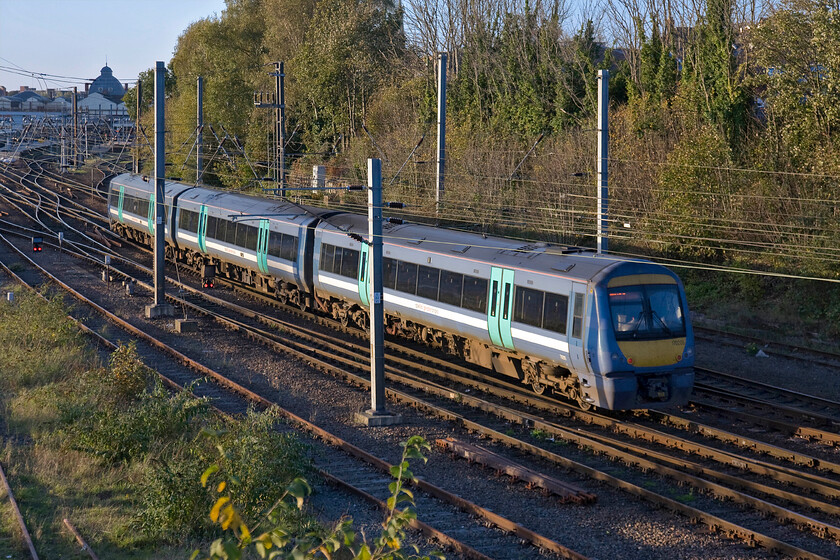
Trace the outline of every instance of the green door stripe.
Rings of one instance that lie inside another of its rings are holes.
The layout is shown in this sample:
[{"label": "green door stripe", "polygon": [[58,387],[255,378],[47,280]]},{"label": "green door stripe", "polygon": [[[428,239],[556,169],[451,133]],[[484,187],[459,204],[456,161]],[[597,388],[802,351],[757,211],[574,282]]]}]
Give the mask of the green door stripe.
[{"label": "green door stripe", "polygon": [[514,350],[514,346],[511,333],[511,323],[513,312],[514,288],[514,270],[503,269],[502,287],[500,293],[500,308],[499,327],[502,341],[505,347],[510,350]]},{"label": "green door stripe", "polygon": [[206,243],[206,237],[207,217],[208,213],[206,205],[201,205],[197,230],[197,239],[200,250],[205,253],[207,252]]},{"label": "green door stripe", "polygon": [[269,220],[265,219],[261,219],[259,224],[257,246],[257,262],[259,270],[268,275],[267,255],[268,245],[270,233],[269,228]]},{"label": "green door stripe", "polygon": [[123,213],[124,195],[125,187],[121,184],[119,188],[118,212],[118,218],[120,223],[123,223]]},{"label": "green door stripe", "polygon": [[501,302],[500,293],[502,282],[502,269],[497,267],[492,267],[489,289],[487,315],[488,325],[488,330],[492,343],[497,346],[502,346],[502,342],[499,327],[499,313]]},{"label": "green door stripe", "polygon": [[370,306],[369,297],[370,276],[369,272],[371,256],[371,247],[363,243],[362,248],[360,253],[361,257],[359,262],[358,285],[360,301],[362,302],[363,306],[368,307]]},{"label": "green door stripe", "polygon": [[155,204],[155,194],[151,194],[150,197],[149,206],[147,214],[149,231],[153,236],[155,233],[154,226]]},{"label": "green door stripe", "polygon": [[513,310],[514,288],[514,271],[497,267],[492,267],[489,288],[487,313],[488,331],[491,341],[494,345],[514,351],[514,346],[511,333],[511,325]]}]

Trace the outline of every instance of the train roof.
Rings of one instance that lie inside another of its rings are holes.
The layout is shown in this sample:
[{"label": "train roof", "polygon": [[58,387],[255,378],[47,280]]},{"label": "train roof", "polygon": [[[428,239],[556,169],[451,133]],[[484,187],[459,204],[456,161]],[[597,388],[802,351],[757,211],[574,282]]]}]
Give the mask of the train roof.
[{"label": "train roof", "polygon": [[[538,273],[582,280],[593,280],[609,268],[621,263],[641,263],[645,262],[611,255],[598,254],[585,248],[524,241],[433,227],[419,224],[405,224],[397,225],[385,223],[383,227],[384,244],[416,250],[425,251],[512,268],[524,268]],[[368,234],[368,222],[366,216],[345,213],[330,217],[325,229],[329,229],[364,235]]]},{"label": "train roof", "polygon": [[[402,247],[512,268],[524,268],[538,273],[587,281],[603,275],[609,269],[622,263],[632,263],[637,266],[654,266],[663,271],[667,268],[646,261],[596,253],[590,249],[537,242],[529,242],[410,223],[397,225],[385,223],[383,227],[384,243],[393,247]],[[324,220],[323,229],[366,236],[368,232],[367,216],[317,207],[303,206],[285,201],[202,187],[171,181],[166,181],[167,197],[183,192],[181,200],[229,210],[235,215],[252,215],[300,223],[319,216]],[[114,182],[147,191],[151,191],[152,183],[137,175],[123,174],[113,178]]]},{"label": "train roof", "polygon": [[[184,183],[172,181],[166,181],[166,197],[172,197],[179,193],[183,193],[179,199],[197,204],[203,204],[212,209],[230,210],[230,215],[239,216],[252,215],[256,217],[273,219],[295,223],[300,223],[330,212],[324,209],[303,207],[280,199],[272,199],[229,191],[196,186]],[[145,181],[141,176],[130,174],[123,174],[113,178],[114,182],[146,191],[151,191],[152,187],[151,181]]]},{"label": "train roof", "polygon": [[[112,188],[115,185],[128,187],[143,192],[152,192],[154,189],[154,178],[152,177],[124,173],[116,176],[111,179]],[[190,188],[192,185],[174,181],[165,181],[165,192],[167,197],[171,197]]]}]

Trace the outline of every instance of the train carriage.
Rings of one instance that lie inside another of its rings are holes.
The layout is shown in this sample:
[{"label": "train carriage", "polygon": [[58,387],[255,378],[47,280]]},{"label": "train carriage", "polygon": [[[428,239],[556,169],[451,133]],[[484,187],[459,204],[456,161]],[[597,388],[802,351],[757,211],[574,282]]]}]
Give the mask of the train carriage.
[{"label": "train carriage", "polygon": [[[693,384],[694,343],[684,290],[678,277],[663,266],[644,261],[597,254],[581,248],[523,242],[412,224],[384,224],[383,281],[387,332],[421,342],[522,381],[541,394],[547,387],[582,404],[607,409],[659,408],[687,403]],[[368,224],[365,216],[302,206],[286,202],[167,182],[167,255],[200,270],[211,264],[227,277],[254,286],[285,301],[328,314],[346,324],[368,328],[370,253],[366,241]],[[137,176],[122,175],[112,179],[108,210],[115,230],[132,239],[151,244],[153,208],[152,185]]]}]

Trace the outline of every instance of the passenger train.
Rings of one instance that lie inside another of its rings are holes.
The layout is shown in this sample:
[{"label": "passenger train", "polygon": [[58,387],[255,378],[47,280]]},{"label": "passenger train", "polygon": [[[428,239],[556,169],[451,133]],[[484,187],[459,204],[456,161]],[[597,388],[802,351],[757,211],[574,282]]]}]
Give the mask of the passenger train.
[{"label": "passenger train", "polygon": [[[586,407],[616,410],[678,406],[687,403],[694,381],[694,341],[684,289],[679,278],[665,267],[645,261],[596,254],[585,249],[511,240],[412,224],[383,225],[383,277],[386,332],[421,342],[530,385],[537,394],[548,388]],[[167,258],[186,264],[209,278],[217,274],[261,290],[285,303],[329,315],[345,324],[368,328],[370,263],[366,216],[168,181],[165,185],[165,233]],[[111,179],[108,204],[112,229],[123,236],[151,247],[154,239],[154,180],[125,173]]]}]

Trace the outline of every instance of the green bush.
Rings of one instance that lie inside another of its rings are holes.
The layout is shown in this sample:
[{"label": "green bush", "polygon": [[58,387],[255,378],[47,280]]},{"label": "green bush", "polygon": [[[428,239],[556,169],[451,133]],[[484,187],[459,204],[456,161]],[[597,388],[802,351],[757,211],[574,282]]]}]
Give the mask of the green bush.
[{"label": "green bush", "polygon": [[195,398],[185,391],[174,394],[167,391],[159,381],[155,381],[151,390],[143,393],[136,401],[127,406],[118,406],[119,403],[103,403],[97,410],[87,411],[77,402],[68,402],[65,417],[76,418],[63,432],[65,446],[95,455],[107,462],[115,463],[142,459],[151,452],[159,450],[195,431],[191,424],[206,417],[207,401]]},{"label": "green bush", "polygon": [[[306,475],[310,466],[306,447],[292,434],[282,434],[276,430],[276,414],[249,411],[245,418],[229,421],[205,428],[204,434],[211,434],[210,438],[199,435],[172,453],[161,454],[149,461],[140,486],[140,499],[135,518],[136,526],[150,539],[175,542],[187,535],[207,533],[212,527],[206,514],[212,505],[212,498],[195,481],[199,479],[208,464],[214,461],[229,474],[229,493],[241,505],[240,513],[246,520],[258,520],[261,513],[268,510],[276,499],[294,479]],[[283,523],[300,531],[304,531],[311,526],[309,519],[295,510],[283,510]],[[219,449],[225,450],[219,460]]]}]

